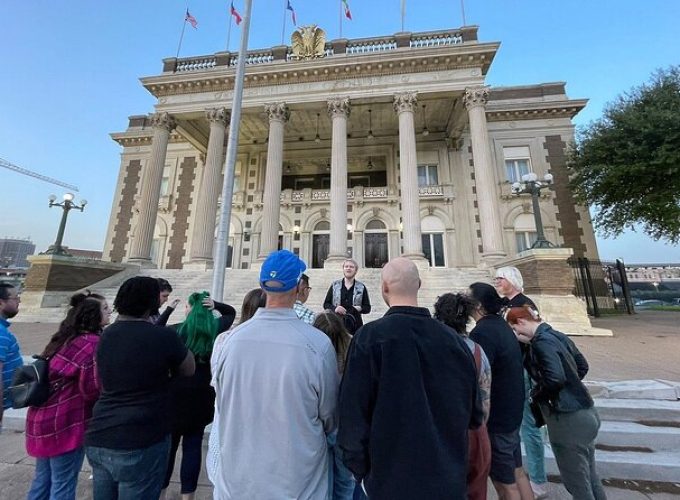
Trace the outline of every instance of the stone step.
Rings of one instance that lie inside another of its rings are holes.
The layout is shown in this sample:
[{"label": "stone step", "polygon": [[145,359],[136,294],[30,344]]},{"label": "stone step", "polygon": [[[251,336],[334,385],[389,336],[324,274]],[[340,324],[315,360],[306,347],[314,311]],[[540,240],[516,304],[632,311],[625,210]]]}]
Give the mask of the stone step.
[{"label": "stone step", "polygon": [[603,421],[600,428],[597,439],[597,444],[603,446],[611,448],[613,452],[615,448],[627,448],[631,451],[647,449],[657,452],[668,451],[676,451],[680,450],[680,427],[664,427],[643,425],[633,422],[609,421]]},{"label": "stone step", "polygon": [[670,401],[650,399],[629,399],[607,398],[595,398],[595,404],[602,421],[634,422],[650,425],[680,427],[680,401]]},{"label": "stone step", "polygon": [[[601,479],[618,480],[630,480],[647,481],[663,483],[680,483],[680,452],[672,451],[655,452],[651,453],[596,450],[595,454],[597,471]],[[545,456],[546,473],[550,475],[560,475],[552,450],[546,445]]]}]

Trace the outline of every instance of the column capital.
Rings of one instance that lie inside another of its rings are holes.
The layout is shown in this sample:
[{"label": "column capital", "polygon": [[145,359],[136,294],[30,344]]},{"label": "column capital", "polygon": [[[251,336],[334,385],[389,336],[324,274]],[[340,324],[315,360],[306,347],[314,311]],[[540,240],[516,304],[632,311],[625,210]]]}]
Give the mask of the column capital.
[{"label": "column capital", "polygon": [[229,123],[231,116],[230,111],[225,108],[214,108],[212,109],[207,109],[205,113],[206,118],[209,122],[222,124],[226,127]]},{"label": "column capital", "polygon": [[264,105],[265,112],[268,116],[269,122],[274,121],[287,122],[290,117],[290,111],[288,107],[285,102],[279,102],[275,103],[268,103]]},{"label": "column capital", "polygon": [[417,92],[404,92],[395,94],[393,104],[395,112],[400,113],[407,111],[414,112],[417,105]]},{"label": "column capital", "polygon": [[166,112],[152,113],[149,118],[150,118],[151,124],[153,128],[157,128],[164,129],[170,132],[176,128],[176,122],[173,116]]},{"label": "column capital", "polygon": [[488,99],[489,93],[488,87],[470,87],[465,89],[465,93],[463,99],[465,105],[468,110],[480,106],[485,107],[487,103]]},{"label": "column capital", "polygon": [[348,118],[351,110],[349,97],[339,97],[337,98],[332,98],[327,100],[327,110],[330,117],[339,116],[343,115]]}]

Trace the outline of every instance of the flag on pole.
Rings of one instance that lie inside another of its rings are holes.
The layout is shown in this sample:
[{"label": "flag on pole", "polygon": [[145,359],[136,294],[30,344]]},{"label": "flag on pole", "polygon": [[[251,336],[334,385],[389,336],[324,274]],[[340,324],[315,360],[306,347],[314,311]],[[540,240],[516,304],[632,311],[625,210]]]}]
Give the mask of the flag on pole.
[{"label": "flag on pole", "polygon": [[295,26],[297,26],[296,18],[296,14],[294,9],[291,4],[290,0],[287,0],[287,10],[291,11],[292,21]]},{"label": "flag on pole", "polygon": [[231,11],[230,9],[231,14],[235,19],[236,24],[238,25],[242,22],[242,18],[241,16],[235,8],[232,0],[231,5]]},{"label": "flag on pole", "polygon": [[185,22],[187,22],[195,29],[197,29],[198,25],[198,23],[195,17],[191,15],[187,8],[185,18]]},{"label": "flag on pole", "polygon": [[342,0],[342,3],[344,7],[344,12],[346,17],[350,20],[352,20],[352,17],[349,5],[347,0]]}]

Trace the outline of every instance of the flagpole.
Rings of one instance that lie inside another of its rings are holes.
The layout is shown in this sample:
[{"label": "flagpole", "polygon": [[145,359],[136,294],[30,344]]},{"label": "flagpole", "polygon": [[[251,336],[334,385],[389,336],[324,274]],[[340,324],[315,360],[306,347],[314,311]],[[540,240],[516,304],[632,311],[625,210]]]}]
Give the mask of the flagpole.
[{"label": "flagpole", "polygon": [[281,45],[284,45],[285,31],[286,24],[287,10],[288,0],[283,0],[284,7],[283,14],[283,25],[281,39]]},{"label": "flagpole", "polygon": [[219,222],[217,234],[214,258],[214,267],[211,291],[211,296],[214,300],[221,301],[223,297],[228,246],[228,242],[234,184],[235,168],[238,145],[244,83],[245,66],[251,15],[252,0],[245,0],[245,7],[238,59],[236,67],[231,115],[229,129],[227,151],[225,165],[225,173],[222,191]]},{"label": "flagpole", "polygon": [[339,38],[342,39],[342,35],[343,17],[343,5],[342,0],[340,0],[339,4],[340,8],[339,13]]},{"label": "flagpole", "polygon": [[187,22],[186,19],[186,12],[185,14],[185,18],[184,18],[180,37],[179,41],[176,56],[176,60],[179,56],[179,55],[184,34]]},{"label": "flagpole", "polygon": [[227,42],[226,51],[229,52],[230,50],[230,37],[232,26],[233,20],[233,16],[231,13],[231,9],[229,13],[229,18],[230,20],[228,29]]},{"label": "flagpole", "polygon": [[465,8],[464,7],[464,0],[460,0],[461,2],[461,8],[462,14],[463,26],[466,26]]},{"label": "flagpole", "polygon": [[405,32],[405,22],[406,4],[406,0],[401,0],[401,32]]}]

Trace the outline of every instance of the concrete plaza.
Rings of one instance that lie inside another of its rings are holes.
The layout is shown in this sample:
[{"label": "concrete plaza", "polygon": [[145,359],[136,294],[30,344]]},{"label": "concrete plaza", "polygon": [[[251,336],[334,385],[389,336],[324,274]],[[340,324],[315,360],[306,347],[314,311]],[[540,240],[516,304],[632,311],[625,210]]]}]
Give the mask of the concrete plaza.
[{"label": "concrete plaza", "polygon": [[[680,381],[680,367],[677,363],[677,357],[680,350],[680,313],[669,312],[644,311],[632,316],[609,316],[592,320],[594,327],[612,329],[614,337],[574,337],[575,341],[588,359],[591,368],[587,381],[603,381],[646,379],[658,379]],[[0,500],[14,500],[25,497],[33,476],[34,460],[25,454],[23,433],[6,428],[0,436]],[[17,323],[12,326],[25,354],[40,352],[57,325],[48,323]],[[662,492],[658,490],[634,491],[607,486],[608,498],[616,500],[628,500],[647,499],[663,500],[680,497],[676,488],[670,488],[674,493]],[[88,467],[86,463],[80,479],[78,493],[78,499],[92,499]],[[203,472],[195,499],[199,500],[212,498],[212,487]],[[566,499],[571,498],[560,484],[552,483],[552,499]],[[167,498],[172,499],[179,498],[178,466]]]}]

